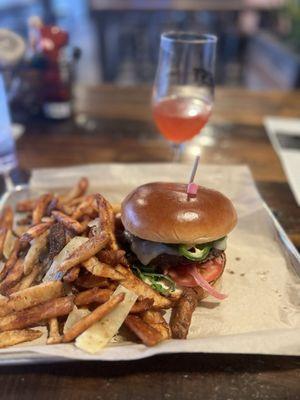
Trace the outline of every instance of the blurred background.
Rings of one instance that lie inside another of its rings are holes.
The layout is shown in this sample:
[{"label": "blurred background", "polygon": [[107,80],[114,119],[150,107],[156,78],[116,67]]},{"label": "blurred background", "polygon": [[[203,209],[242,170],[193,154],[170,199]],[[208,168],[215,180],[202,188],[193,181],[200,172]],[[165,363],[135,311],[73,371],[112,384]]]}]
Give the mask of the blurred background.
[{"label": "blurred background", "polygon": [[82,54],[76,69],[76,82],[93,85],[106,82],[122,85],[133,85],[153,82],[158,54],[160,32],[167,30],[190,30],[215,33],[219,37],[217,61],[216,83],[225,86],[240,86],[255,90],[268,89],[288,90],[300,87],[300,0],[111,0],[0,0],[0,26],[14,31],[26,38],[28,37],[28,18],[33,15],[40,16],[46,24],[56,24],[69,33],[71,46],[79,48]]}]

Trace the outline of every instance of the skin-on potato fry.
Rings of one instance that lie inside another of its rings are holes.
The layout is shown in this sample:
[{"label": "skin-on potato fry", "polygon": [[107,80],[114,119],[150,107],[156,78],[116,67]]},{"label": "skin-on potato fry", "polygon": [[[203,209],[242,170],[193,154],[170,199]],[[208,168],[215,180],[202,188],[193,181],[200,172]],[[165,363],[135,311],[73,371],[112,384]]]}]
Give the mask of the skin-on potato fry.
[{"label": "skin-on potato fry", "polygon": [[146,345],[149,346],[153,346],[163,340],[163,339],[160,333],[155,329],[140,318],[139,316],[130,314],[126,317],[125,321],[125,325]]},{"label": "skin-on potato fry", "polygon": [[0,273],[0,281],[2,281],[6,276],[10,269],[13,267],[16,262],[18,257],[18,253],[20,249],[20,243],[19,239],[17,239],[14,245],[14,247],[11,253],[9,258],[6,262],[4,267]]},{"label": "skin-on potato fry", "polygon": [[6,294],[7,296],[11,295],[11,294],[30,287],[32,284],[36,279],[40,272],[40,267],[37,265],[35,265],[32,270],[31,273],[26,276],[22,276],[24,277],[15,285],[11,287],[6,290]]},{"label": "skin-on potato fry", "polygon": [[102,319],[106,315],[114,309],[118,304],[124,300],[125,294],[120,292],[118,295],[112,297],[105,303],[96,308],[93,312],[76,323],[64,334],[62,342],[69,342],[73,340],[96,322]]},{"label": "skin-on potato fry", "polygon": [[45,247],[47,243],[48,233],[50,232],[46,231],[31,242],[31,245],[25,257],[24,262],[24,275],[29,275],[32,270],[35,264],[38,262],[40,254]]},{"label": "skin-on potato fry", "polygon": [[98,254],[97,256],[100,261],[110,265],[114,267],[120,264],[127,266],[128,262],[125,257],[125,252],[126,251],[118,249],[120,250],[101,250]]},{"label": "skin-on potato fry", "polygon": [[59,279],[70,269],[74,266],[79,264],[87,260],[93,256],[101,250],[106,245],[108,241],[108,237],[106,233],[102,232],[99,236],[95,236],[89,239],[75,250],[59,267],[57,271],[57,279]]},{"label": "skin-on potato fry", "polygon": [[52,215],[55,219],[57,221],[61,223],[68,229],[72,230],[77,233],[81,233],[84,231],[84,227],[77,221],[70,217],[59,211],[52,211]]},{"label": "skin-on potato fry", "polygon": [[58,197],[61,203],[65,204],[69,202],[78,197],[79,197],[83,196],[86,192],[88,188],[89,183],[87,178],[86,177],[82,177],[79,181],[67,194]]},{"label": "skin-on potato fry", "polygon": [[10,259],[9,258],[14,249],[15,242],[17,239],[15,235],[13,233],[11,229],[10,228],[7,232],[5,239],[5,241],[3,247],[3,254],[6,259]]},{"label": "skin-on potato fry", "polygon": [[42,304],[37,305],[28,309],[24,312],[23,310],[15,312],[4,317],[0,318],[0,330],[1,332],[10,330],[21,329],[29,327],[34,325],[48,320],[52,318],[61,316],[69,314],[72,310],[74,305],[73,300],[73,296],[68,296],[52,299]]},{"label": "skin-on potato fry", "polygon": [[198,303],[197,296],[194,290],[190,288],[184,288],[183,292],[181,297],[172,310],[170,322],[170,326],[173,338],[180,339],[186,339],[189,329],[191,323],[192,315]]},{"label": "skin-on potato fry", "polygon": [[144,312],[152,308],[154,301],[153,299],[145,298],[141,300],[137,300],[133,306],[130,311],[130,313],[135,314],[139,314]]},{"label": "skin-on potato fry", "polygon": [[14,312],[26,309],[45,302],[51,299],[59,297],[63,295],[63,284],[59,281],[55,281],[49,282],[42,283],[38,285],[24,289],[9,295],[7,299],[3,301],[0,300],[0,317],[4,317],[4,316]]},{"label": "skin-on potato fry", "polygon": [[17,344],[34,340],[42,336],[42,332],[37,330],[27,329],[23,329],[25,330],[13,330],[0,333],[0,348],[4,348],[10,346],[16,345]]},{"label": "skin-on potato fry", "polygon": [[23,246],[35,238],[39,236],[47,230],[53,223],[53,221],[49,221],[51,222],[46,222],[30,227],[25,233],[24,232],[20,238],[20,242],[21,242]]},{"label": "skin-on potato fry", "polygon": [[78,277],[80,272],[80,267],[78,266],[76,266],[72,268],[64,275],[63,280],[65,282],[71,283],[75,281]]},{"label": "skin-on potato fry", "polygon": [[3,228],[0,228],[0,259],[2,259],[4,255],[3,253],[4,245],[6,237],[8,230],[9,229],[5,227],[1,227]]},{"label": "skin-on potato fry", "polygon": [[93,303],[100,303],[100,304],[104,303],[109,300],[109,299],[113,292],[113,290],[107,289],[103,289],[95,287],[91,289],[81,292],[77,294],[74,300],[75,305],[78,306],[87,305]]},{"label": "skin-on potato fry", "polygon": [[97,287],[104,288],[108,288],[109,286],[109,280],[105,278],[95,276],[89,273],[85,274],[81,274],[74,282],[74,286],[78,287],[87,289]]},{"label": "skin-on potato fry", "polygon": [[123,275],[118,272],[113,268],[109,265],[101,262],[95,257],[91,257],[90,259],[83,262],[82,265],[91,273],[96,276],[107,278],[114,280],[120,280],[124,279]]},{"label": "skin-on potato fry", "polygon": [[24,259],[19,258],[16,262],[13,267],[9,270],[6,276],[2,282],[0,284],[0,293],[4,295],[5,295],[7,290],[11,287],[12,287],[20,281],[23,275],[24,267],[23,269]]},{"label": "skin-on potato fry", "polygon": [[72,215],[72,218],[76,220],[77,220],[80,218],[89,211],[91,205],[92,205],[94,198],[94,196],[90,195],[91,196],[87,196],[76,208]]},{"label": "skin-on potato fry", "polygon": [[166,309],[172,307],[172,302],[168,299],[162,296],[148,285],[135,276],[130,269],[125,267],[121,265],[116,266],[116,270],[124,276],[124,280],[121,281],[123,286],[137,294],[138,296],[142,296],[144,298],[148,298],[153,299],[154,303],[153,304],[153,308],[158,309]]},{"label": "skin-on potato fry", "polygon": [[98,212],[100,224],[101,229],[106,231],[108,233],[109,237],[109,246],[110,246],[112,250],[117,250],[118,248],[115,235],[115,216],[114,214],[111,206],[103,196],[98,193],[95,196],[96,201],[98,209]]},{"label": "skin-on potato fry", "polygon": [[163,317],[160,311],[149,310],[145,312],[144,312],[142,316],[143,320],[150,325],[159,332],[164,340],[170,339],[171,337],[171,332],[170,328],[168,324]]},{"label": "skin-on potato fry", "polygon": [[46,213],[47,207],[51,200],[53,196],[49,193],[48,193],[41,195],[38,199],[33,210],[32,215],[32,224],[35,225],[40,223],[42,218]]},{"label": "skin-on potato fry", "polygon": [[47,344],[56,344],[61,343],[61,340],[62,338],[59,332],[59,327],[57,318],[52,318],[48,321],[49,331],[49,335],[47,340]]},{"label": "skin-on potato fry", "polygon": [[12,207],[8,206],[5,206],[3,210],[0,219],[0,227],[4,227],[8,229],[12,229],[13,223],[13,216],[14,218]]}]

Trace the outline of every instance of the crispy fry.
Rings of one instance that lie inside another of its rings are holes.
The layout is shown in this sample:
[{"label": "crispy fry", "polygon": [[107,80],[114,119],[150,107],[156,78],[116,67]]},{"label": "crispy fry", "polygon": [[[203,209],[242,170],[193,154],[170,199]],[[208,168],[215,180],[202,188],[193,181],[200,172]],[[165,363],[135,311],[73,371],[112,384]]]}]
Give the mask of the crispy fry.
[{"label": "crispy fry", "polygon": [[89,183],[87,178],[84,177],[79,180],[79,181],[68,193],[62,196],[59,196],[59,200],[64,204],[65,204],[75,199],[75,198],[83,196],[86,192],[88,188]]},{"label": "crispy fry", "polygon": [[109,244],[112,250],[117,250],[118,248],[115,235],[115,216],[114,214],[111,206],[104,197],[97,193],[95,197],[97,204],[99,216],[100,225],[101,229],[106,231],[108,233],[109,237]]},{"label": "crispy fry", "polygon": [[0,333],[0,348],[4,348],[10,346],[16,345],[17,344],[34,340],[42,336],[42,332],[37,330],[27,329],[23,329],[25,330],[13,330]]},{"label": "crispy fry", "polygon": [[152,308],[154,300],[153,299],[145,298],[141,300],[137,300],[135,304],[133,306],[130,311],[130,313],[135,314],[139,314],[144,312]]},{"label": "crispy fry", "polygon": [[17,239],[14,245],[14,247],[11,253],[9,258],[6,262],[4,267],[0,273],[0,281],[2,281],[6,276],[9,271],[13,266],[16,262],[18,257],[18,253],[20,249],[20,243],[19,239]]},{"label": "crispy fry", "polygon": [[3,209],[0,219],[0,259],[2,258],[4,253],[3,253],[5,241],[8,233],[12,229],[13,223],[13,212],[11,207],[9,206],[8,206]]},{"label": "crispy fry", "polygon": [[68,296],[52,299],[42,304],[37,305],[28,309],[24,312],[23,310],[15,312],[0,319],[0,332],[6,331],[25,328],[41,322],[46,321],[52,318],[61,316],[69,314],[72,311],[74,303],[73,302],[73,296]]},{"label": "crispy fry", "polygon": [[24,260],[22,259],[18,259],[11,269],[8,272],[6,276],[2,282],[0,284],[0,293],[5,295],[8,288],[13,287],[13,286],[20,281],[23,275],[23,270],[24,272],[23,266]]},{"label": "crispy fry", "polygon": [[100,303],[100,304],[104,303],[109,300],[110,296],[112,295],[113,291],[109,289],[101,289],[96,287],[79,293],[75,298],[74,302],[76,306],[89,305],[87,304],[96,303]]},{"label": "crispy fry", "polygon": [[130,314],[126,317],[125,321],[125,325],[146,345],[149,346],[153,346],[155,345],[163,339],[160,333],[155,329],[140,318],[139,316]]},{"label": "crispy fry", "polygon": [[101,262],[95,257],[91,257],[90,259],[83,262],[82,265],[91,273],[96,276],[107,278],[114,280],[120,280],[124,279],[123,275],[121,274],[112,267],[109,265]]},{"label": "crispy fry", "polygon": [[68,216],[59,211],[52,211],[52,215],[55,219],[57,221],[61,223],[68,229],[72,230],[77,233],[82,233],[84,229],[84,228],[79,222]]},{"label": "crispy fry", "polygon": [[80,204],[85,201],[86,197],[87,196],[83,196],[75,198],[73,200],[69,201],[69,206],[74,207],[74,206],[78,206]]},{"label": "crispy fry", "polygon": [[70,283],[75,281],[78,277],[80,272],[80,267],[78,266],[76,266],[72,268],[64,275],[63,280],[65,282],[66,282]]},{"label": "crispy fry", "polygon": [[45,247],[47,243],[47,240],[49,232],[45,230],[45,232],[33,240],[24,260],[24,274],[27,275],[31,272],[35,264],[38,262],[40,254]]},{"label": "crispy fry", "polygon": [[59,267],[57,271],[58,275],[62,276],[70,269],[74,266],[87,260],[93,256],[97,253],[106,245],[108,241],[108,237],[104,231],[99,235],[93,237],[89,239],[75,250]]},{"label": "crispy fry", "polygon": [[126,251],[118,249],[120,250],[101,250],[98,254],[98,258],[100,261],[110,265],[114,267],[120,264],[128,266],[128,262],[125,256],[125,252]]},{"label": "crispy fry", "polygon": [[3,253],[4,245],[6,237],[8,230],[9,229],[5,227],[1,227],[3,228],[0,228],[0,259],[3,258]]},{"label": "crispy fry", "polygon": [[160,311],[149,310],[144,313],[143,312],[142,318],[144,321],[150,325],[159,332],[164,340],[172,338],[171,337],[171,332],[170,328],[168,324],[163,317]]},{"label": "crispy fry", "polygon": [[14,235],[11,229],[10,228],[7,232],[5,239],[5,241],[3,247],[3,254],[6,259],[9,259],[10,256],[13,251],[15,243],[15,242],[17,239]]},{"label": "crispy fry", "polygon": [[16,206],[16,211],[19,212],[29,212],[33,211],[34,208],[36,204],[37,200],[35,199],[26,199],[18,202]]},{"label": "crispy fry", "polygon": [[32,215],[32,224],[35,225],[39,224],[40,223],[42,218],[46,213],[47,207],[50,202],[51,201],[53,196],[49,193],[48,193],[41,195],[38,199],[33,210]]},{"label": "crispy fry", "polygon": [[153,299],[154,303],[153,304],[153,308],[158,309],[166,309],[171,307],[172,303],[170,300],[162,296],[157,292],[155,291],[148,285],[135,276],[130,269],[119,265],[115,269],[124,276],[124,280],[121,281],[123,286],[137,294],[138,296],[142,296],[144,298],[148,298]]},{"label": "crispy fry", "polygon": [[77,287],[85,288],[87,289],[97,287],[105,288],[109,287],[109,283],[108,279],[100,277],[95,276],[89,273],[85,274],[83,274],[78,277],[74,283]]},{"label": "crispy fry", "polygon": [[10,206],[6,206],[3,210],[0,219],[0,226],[8,229],[12,229],[13,223],[13,211],[11,207]]},{"label": "crispy fry", "polygon": [[197,305],[197,296],[194,290],[190,288],[186,288],[183,292],[181,297],[175,306],[172,311],[170,322],[170,326],[173,338],[180,339],[185,339],[187,336],[191,321],[193,313]]},{"label": "crispy fry", "polygon": [[61,342],[61,336],[59,332],[59,327],[57,318],[52,318],[48,321],[49,331],[49,335],[47,340],[47,344],[56,344]]},{"label": "crispy fry", "polygon": [[56,281],[52,282],[42,283],[38,285],[21,290],[12,294],[8,296],[7,300],[3,301],[0,301],[0,318],[13,312],[23,310],[45,302],[51,299],[59,297],[63,295],[63,283]]},{"label": "crispy fry", "polygon": [[83,202],[79,203],[72,215],[72,218],[76,220],[77,220],[80,218],[89,211],[90,207],[91,206],[94,199],[94,196],[90,195],[92,196],[87,196]]},{"label": "crispy fry", "polygon": [[15,285],[11,287],[6,290],[6,295],[8,296],[12,294],[21,290],[29,288],[36,279],[40,272],[40,267],[37,265],[35,265],[32,270],[31,273],[26,276],[23,276],[21,280]]},{"label": "crispy fry", "polygon": [[46,222],[35,225],[31,227],[24,233],[22,235],[20,239],[20,242],[23,244],[21,245],[25,245],[29,242],[35,238],[39,236],[47,230],[53,223],[53,221],[49,222]]},{"label": "crispy fry", "polygon": [[112,297],[105,303],[96,308],[93,312],[76,323],[64,334],[63,338],[63,342],[70,342],[91,326],[96,322],[100,320],[106,315],[114,309],[118,304],[124,300],[125,294],[120,292],[118,295]]}]

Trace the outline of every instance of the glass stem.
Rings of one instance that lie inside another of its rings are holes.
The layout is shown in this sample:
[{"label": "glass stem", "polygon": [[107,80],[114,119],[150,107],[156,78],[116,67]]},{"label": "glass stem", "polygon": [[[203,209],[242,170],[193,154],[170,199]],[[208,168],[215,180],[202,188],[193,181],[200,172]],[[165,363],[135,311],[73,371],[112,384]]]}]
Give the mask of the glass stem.
[{"label": "glass stem", "polygon": [[173,162],[180,162],[181,160],[183,150],[183,146],[185,146],[181,143],[172,143],[173,151]]}]

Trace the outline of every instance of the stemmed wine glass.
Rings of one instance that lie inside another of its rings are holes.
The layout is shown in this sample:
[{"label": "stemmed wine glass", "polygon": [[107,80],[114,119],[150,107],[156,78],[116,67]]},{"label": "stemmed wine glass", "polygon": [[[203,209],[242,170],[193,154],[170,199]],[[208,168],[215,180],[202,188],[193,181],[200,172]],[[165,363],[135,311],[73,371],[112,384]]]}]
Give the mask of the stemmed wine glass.
[{"label": "stemmed wine glass", "polygon": [[214,72],[217,37],[210,34],[201,34],[190,32],[172,32],[162,33],[161,37],[159,59],[152,95],[152,107],[154,120],[161,134],[173,143],[174,149],[174,162],[179,160],[181,144],[197,135],[206,124],[211,114],[214,98]]}]

